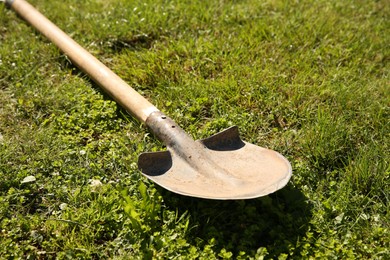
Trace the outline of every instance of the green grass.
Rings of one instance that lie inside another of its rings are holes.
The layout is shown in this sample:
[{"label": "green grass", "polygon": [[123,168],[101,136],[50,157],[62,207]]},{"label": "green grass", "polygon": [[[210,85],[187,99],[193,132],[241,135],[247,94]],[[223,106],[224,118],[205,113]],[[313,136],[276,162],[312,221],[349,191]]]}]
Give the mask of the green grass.
[{"label": "green grass", "polygon": [[[142,126],[120,108],[82,73],[72,66],[64,55],[11,11],[0,6],[0,259],[43,259],[47,258],[176,259],[200,258],[205,259],[319,258],[324,259],[388,259],[390,255],[389,219],[390,163],[390,86],[389,81],[390,7],[387,1],[312,1],[257,1],[253,0],[233,1],[84,1],[68,0],[56,1],[30,0],[34,5],[158,107],[172,117],[195,138],[203,138],[232,125],[238,125],[244,140],[279,151],[289,159],[293,168],[293,178],[287,187],[267,197],[243,201],[210,201],[175,195],[146,180],[136,168],[137,157],[141,152],[162,150],[163,146]],[[35,176],[35,181],[23,183],[26,176]],[[91,185],[98,180],[102,185]]]}]

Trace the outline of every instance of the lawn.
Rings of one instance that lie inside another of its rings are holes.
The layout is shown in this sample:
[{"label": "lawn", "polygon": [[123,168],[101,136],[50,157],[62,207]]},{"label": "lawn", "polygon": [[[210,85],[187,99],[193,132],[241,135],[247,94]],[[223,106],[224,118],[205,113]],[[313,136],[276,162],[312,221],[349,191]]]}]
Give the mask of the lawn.
[{"label": "lawn", "polygon": [[390,81],[390,6],[387,1],[289,0],[186,1],[70,0],[55,1],[31,0],[32,4],[160,109],[169,115],[196,139],[204,138],[236,124],[244,140],[280,152],[292,163],[293,177],[285,188],[268,196],[251,200],[221,201],[192,198],[172,193],[147,180],[137,168],[137,157],[142,152],[163,150],[165,146],[122,109],[52,44],[1,3],[0,10],[0,259],[101,259],[356,259],[390,259]]}]

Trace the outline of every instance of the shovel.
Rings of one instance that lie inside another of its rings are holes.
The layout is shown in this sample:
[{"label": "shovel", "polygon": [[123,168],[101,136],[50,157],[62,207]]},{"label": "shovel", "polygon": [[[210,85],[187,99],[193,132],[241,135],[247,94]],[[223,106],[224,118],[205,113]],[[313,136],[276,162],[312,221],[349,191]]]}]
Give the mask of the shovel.
[{"label": "shovel", "polygon": [[5,0],[6,5],[17,13],[56,45],[84,72],[101,87],[118,103],[140,121],[146,125],[167,147],[167,151],[143,153],[139,156],[138,166],[143,175],[168,190],[183,195],[201,198],[226,200],[239,199],[248,199],[264,196],[280,189],[287,184],[292,174],[291,164],[277,152],[248,143],[240,139],[237,126],[232,127],[205,139],[195,141],[171,119],[160,111],[103,64],[78,44],[24,0]]}]

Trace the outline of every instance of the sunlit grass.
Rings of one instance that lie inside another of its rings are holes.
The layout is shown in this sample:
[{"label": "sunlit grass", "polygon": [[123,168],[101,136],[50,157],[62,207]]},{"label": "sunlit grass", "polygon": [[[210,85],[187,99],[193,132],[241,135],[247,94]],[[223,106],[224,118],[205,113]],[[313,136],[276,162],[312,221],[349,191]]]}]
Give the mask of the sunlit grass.
[{"label": "sunlit grass", "polygon": [[[127,1],[53,1],[33,0],[34,5],[158,107],[172,117],[195,138],[204,138],[232,125],[238,125],[244,140],[278,151],[289,159],[293,167],[293,178],[287,187],[267,197],[246,201],[212,201],[187,198],[167,192],[142,177],[135,166],[140,152],[161,150],[163,146],[146,129],[120,108],[81,72],[75,68],[61,52],[11,11],[0,6],[0,258],[157,258],[245,259],[262,258],[360,258],[387,259],[389,255],[389,192],[390,188],[389,125],[389,6],[386,1]],[[21,183],[27,176],[34,176],[36,181]]]}]

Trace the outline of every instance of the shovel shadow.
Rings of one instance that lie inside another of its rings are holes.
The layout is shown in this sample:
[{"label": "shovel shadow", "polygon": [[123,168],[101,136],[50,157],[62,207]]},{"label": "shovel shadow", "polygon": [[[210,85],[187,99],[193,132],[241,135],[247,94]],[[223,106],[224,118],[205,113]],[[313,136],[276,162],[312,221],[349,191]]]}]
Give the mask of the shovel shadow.
[{"label": "shovel shadow", "polygon": [[[276,258],[281,254],[291,253],[291,248],[295,248],[296,244],[300,237],[304,236],[308,228],[308,224],[311,218],[311,206],[307,202],[307,198],[290,184],[283,189],[277,192],[265,197],[250,200],[224,201],[206,200],[180,196],[167,192],[162,192],[166,205],[179,210],[179,213],[183,214],[187,211],[190,216],[190,225],[192,227],[187,234],[187,241],[195,246],[204,246],[212,242],[214,252],[219,252],[224,249],[233,253],[234,258],[238,256],[241,251],[246,252],[246,255],[255,256],[258,249],[262,247],[266,248],[268,253],[267,257]],[[300,255],[296,248],[293,255]]]}]

